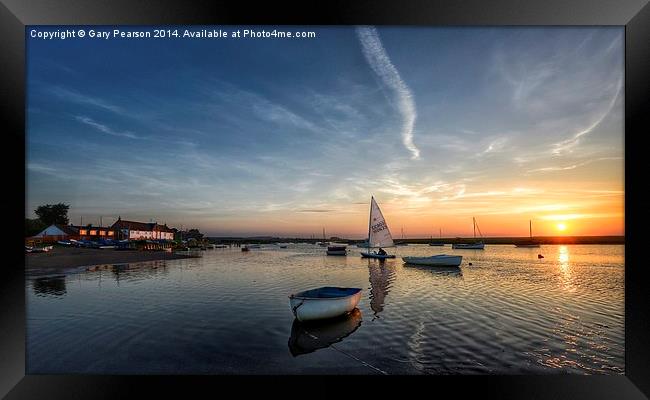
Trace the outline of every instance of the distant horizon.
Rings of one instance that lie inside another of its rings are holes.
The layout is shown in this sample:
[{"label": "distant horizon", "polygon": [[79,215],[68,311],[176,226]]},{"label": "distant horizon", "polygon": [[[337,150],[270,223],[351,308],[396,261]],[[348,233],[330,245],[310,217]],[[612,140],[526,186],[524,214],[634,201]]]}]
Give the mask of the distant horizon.
[{"label": "distant horizon", "polygon": [[[316,33],[313,39],[181,39],[175,40],[87,39],[45,40],[27,36],[27,96],[26,217],[33,218],[36,206],[61,202],[70,204],[70,221],[98,224],[100,216],[111,223],[118,218],[147,222],[152,220],[178,228],[196,228],[208,236],[236,236],[321,237],[324,228],[328,237],[366,237],[370,197],[374,195],[395,238],[418,237],[466,237],[473,236],[472,216],[485,237],[527,237],[531,219],[533,236],[624,236],[624,29],[620,27],[329,27],[294,27]],[[55,33],[59,26],[37,27]],[[141,27],[120,27],[124,31],[145,29]],[[239,27],[215,27],[231,31]]]}]

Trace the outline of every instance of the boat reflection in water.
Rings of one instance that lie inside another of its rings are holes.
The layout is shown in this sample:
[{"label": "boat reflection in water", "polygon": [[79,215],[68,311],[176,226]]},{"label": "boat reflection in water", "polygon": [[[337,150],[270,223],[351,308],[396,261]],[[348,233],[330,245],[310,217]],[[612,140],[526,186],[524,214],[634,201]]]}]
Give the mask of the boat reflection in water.
[{"label": "boat reflection in water", "polygon": [[362,323],[362,315],[360,309],[356,308],[347,315],[336,318],[325,320],[304,322],[294,319],[288,344],[290,352],[294,357],[313,352],[317,350],[329,347],[333,344],[339,342],[356,331]]},{"label": "boat reflection in water", "polygon": [[394,263],[387,262],[383,260],[376,261],[371,259],[368,263],[369,273],[369,280],[371,285],[370,294],[370,305],[374,315],[373,319],[379,318],[378,314],[383,310],[385,302],[385,297],[388,295],[390,287],[395,275]]},{"label": "boat reflection in water", "polygon": [[440,275],[458,277],[462,277],[462,271],[460,267],[448,266],[428,266],[420,265],[405,263],[404,266],[412,269],[416,269],[428,272],[434,275]]},{"label": "boat reflection in water", "polygon": [[56,276],[37,278],[32,281],[32,287],[36,295],[43,296],[63,296],[67,294],[65,275],[59,275],[61,276]]}]

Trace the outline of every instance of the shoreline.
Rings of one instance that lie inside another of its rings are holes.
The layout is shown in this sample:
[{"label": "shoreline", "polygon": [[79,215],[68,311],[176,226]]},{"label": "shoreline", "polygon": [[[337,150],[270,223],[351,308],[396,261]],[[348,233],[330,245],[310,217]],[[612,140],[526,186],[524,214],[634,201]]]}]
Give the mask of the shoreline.
[{"label": "shoreline", "polygon": [[50,271],[109,264],[121,264],[151,261],[159,261],[192,258],[192,256],[166,252],[164,251],[117,251],[113,249],[103,249],[71,248],[56,246],[50,251],[45,253],[25,253],[25,268],[26,272],[32,271],[45,270]]}]

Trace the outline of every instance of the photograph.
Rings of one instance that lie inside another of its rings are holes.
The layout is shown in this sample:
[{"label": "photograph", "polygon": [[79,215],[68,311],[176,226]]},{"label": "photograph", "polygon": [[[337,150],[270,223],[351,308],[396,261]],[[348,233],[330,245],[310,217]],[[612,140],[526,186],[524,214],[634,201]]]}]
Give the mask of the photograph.
[{"label": "photograph", "polygon": [[626,261],[625,176],[626,26],[242,25],[47,25],[25,25],[25,374],[42,375],[626,375]]}]

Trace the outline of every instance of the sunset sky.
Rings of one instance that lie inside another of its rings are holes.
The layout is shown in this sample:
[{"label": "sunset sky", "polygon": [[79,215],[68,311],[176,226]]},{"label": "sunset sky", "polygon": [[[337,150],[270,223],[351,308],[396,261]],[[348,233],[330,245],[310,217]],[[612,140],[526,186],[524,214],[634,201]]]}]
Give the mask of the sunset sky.
[{"label": "sunset sky", "polygon": [[111,223],[117,218],[163,222],[176,227],[196,227],[210,235],[244,235],[323,236],[366,237],[371,194],[377,199],[394,237],[415,237],[472,235],[472,217],[476,217],[483,236],[525,236],[532,218],[534,235],[619,235],[624,233],[624,78],[623,27],[563,28],[277,27],[282,30],[316,31],[316,39],[54,40],[27,39],[27,218],[41,203],[69,203],[71,222]]}]

